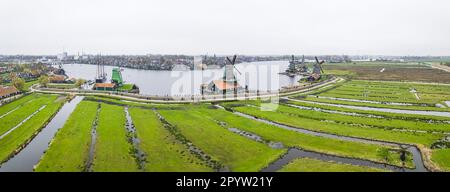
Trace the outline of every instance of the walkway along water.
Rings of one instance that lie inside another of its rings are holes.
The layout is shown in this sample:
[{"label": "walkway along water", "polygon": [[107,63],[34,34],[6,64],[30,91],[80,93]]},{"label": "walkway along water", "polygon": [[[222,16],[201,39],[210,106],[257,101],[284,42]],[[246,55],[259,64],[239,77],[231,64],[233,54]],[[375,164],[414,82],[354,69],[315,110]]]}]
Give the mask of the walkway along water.
[{"label": "walkway along water", "polygon": [[[372,140],[360,138],[345,136],[336,135],[322,132],[318,132],[305,129],[297,127],[293,127],[273,122],[268,120],[262,119],[246,114],[234,111],[230,109],[225,110],[231,111],[235,114],[247,118],[255,120],[272,125],[285,129],[294,131],[315,136],[319,136],[322,137],[362,143],[373,144],[397,147],[407,150],[413,155],[413,160],[415,167],[414,169],[408,169],[385,165],[383,164],[384,167],[390,169],[394,171],[406,171],[425,172],[429,171],[425,168],[421,154],[418,148],[415,146],[398,143]],[[290,162],[289,159],[292,160],[292,155],[298,158],[303,157],[309,155],[313,158],[323,157],[322,160],[336,160],[340,162],[349,163],[359,165],[373,166],[374,167],[380,168],[379,163],[368,161],[344,157],[339,157],[320,153],[314,152],[305,151],[297,149],[298,150],[291,150],[283,157],[273,163],[263,170],[270,171],[276,171],[276,168],[283,166]],[[221,106],[216,106],[223,109],[225,108]],[[346,161],[342,161],[342,159],[347,159]]]},{"label": "walkway along water", "polygon": [[33,171],[34,165],[36,165],[39,161],[44,152],[48,149],[48,146],[50,142],[54,137],[58,130],[63,127],[64,124],[69,116],[73,111],[78,104],[83,98],[78,96],[73,99],[65,104],[54,117],[40,133],[22,150],[16,155],[5,163],[0,166],[0,172],[29,172]]}]

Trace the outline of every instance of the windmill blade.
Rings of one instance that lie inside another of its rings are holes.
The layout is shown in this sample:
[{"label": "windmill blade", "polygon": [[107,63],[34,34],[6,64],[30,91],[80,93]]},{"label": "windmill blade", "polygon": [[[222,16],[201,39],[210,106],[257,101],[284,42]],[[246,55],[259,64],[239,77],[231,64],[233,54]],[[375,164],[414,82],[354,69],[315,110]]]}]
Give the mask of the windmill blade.
[{"label": "windmill blade", "polygon": [[321,72],[324,73],[324,71],[321,65],[319,65]]},{"label": "windmill blade", "polygon": [[315,55],[315,59],[318,64],[319,62],[319,61],[317,57]]},{"label": "windmill blade", "polygon": [[234,65],[236,61],[237,55],[234,55],[233,57],[232,64]]},{"label": "windmill blade", "polygon": [[323,60],[318,64],[322,64],[326,61]]},{"label": "windmill blade", "polygon": [[226,57],[226,60],[231,64],[233,64],[229,57]]},{"label": "windmill blade", "polygon": [[235,65],[234,68],[240,75],[242,74],[236,67]]}]

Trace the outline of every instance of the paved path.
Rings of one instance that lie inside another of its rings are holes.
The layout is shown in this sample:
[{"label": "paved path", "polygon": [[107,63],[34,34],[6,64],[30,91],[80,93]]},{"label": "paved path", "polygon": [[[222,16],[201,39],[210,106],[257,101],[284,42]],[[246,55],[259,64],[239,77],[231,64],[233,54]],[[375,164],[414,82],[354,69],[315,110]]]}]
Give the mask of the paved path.
[{"label": "paved path", "polygon": [[129,96],[121,95],[116,95],[111,93],[105,92],[77,92],[62,90],[55,91],[53,90],[39,90],[33,86],[30,88],[32,92],[44,93],[55,94],[70,94],[74,95],[97,96],[105,96],[112,97],[117,99],[121,99],[139,102],[152,103],[180,103],[203,102],[213,102],[228,101],[241,100],[262,98],[279,97],[284,96],[301,93],[309,92],[313,90],[333,84],[337,82],[345,80],[341,78],[335,78],[334,80],[308,88],[290,92],[282,93],[270,93],[258,95],[244,96],[237,96],[239,97],[229,96],[224,98],[217,96],[221,98],[207,99],[202,99],[198,97],[193,100],[192,99],[178,100],[167,100],[147,99]]}]

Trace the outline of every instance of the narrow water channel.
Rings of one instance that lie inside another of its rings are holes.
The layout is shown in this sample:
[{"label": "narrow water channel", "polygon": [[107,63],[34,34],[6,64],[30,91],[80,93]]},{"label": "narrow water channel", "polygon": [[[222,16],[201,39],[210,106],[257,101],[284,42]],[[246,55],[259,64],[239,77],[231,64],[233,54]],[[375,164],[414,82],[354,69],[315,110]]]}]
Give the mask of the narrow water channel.
[{"label": "narrow water channel", "polygon": [[[382,165],[386,168],[396,171],[404,171],[425,172],[429,171],[425,168],[421,154],[418,148],[412,145],[408,145],[392,142],[378,141],[360,138],[345,136],[336,135],[327,133],[319,132],[308,130],[301,128],[288,126],[267,120],[258,118],[250,115],[234,111],[233,113],[243,117],[258,121],[285,129],[294,131],[310,135],[341,140],[348,141],[370,144],[382,145],[402,148],[410,152],[413,156],[413,160],[415,167],[414,169],[396,168],[394,169],[395,166],[383,165],[385,164],[374,162],[343,157],[338,157],[342,159],[347,159],[346,161],[347,163],[356,162],[353,164],[362,165],[368,165],[368,162],[375,164],[380,164],[375,166],[376,167]],[[267,168],[274,169],[269,167],[273,166],[277,167],[280,164],[284,165],[290,162],[281,158],[273,164],[275,165],[271,165]],[[294,150],[293,154],[286,157],[295,156],[301,157],[307,153],[302,152],[297,152]],[[308,154],[315,153],[316,155],[311,157],[317,157],[317,154],[325,155],[323,156],[327,157],[332,155],[325,154],[313,152],[309,152]],[[367,162],[363,164],[361,161]],[[327,160],[326,158],[322,160]],[[343,162],[342,160],[338,162]]]},{"label": "narrow water channel", "polygon": [[49,143],[54,137],[58,130],[63,127],[64,124],[70,115],[78,104],[84,97],[78,96],[73,99],[65,104],[57,113],[54,117],[40,133],[22,150],[16,155],[5,163],[0,166],[0,172],[32,172],[34,167],[39,161],[41,157],[48,148]]},{"label": "narrow water channel", "polygon": [[92,125],[91,132],[91,142],[89,148],[88,160],[87,160],[84,171],[88,172],[92,172],[93,171],[92,168],[95,152],[95,148],[97,136],[97,130],[99,115],[101,109],[101,105],[99,104],[98,103],[96,114],[94,121]]},{"label": "narrow water channel", "polygon": [[[336,162],[361,166],[371,167],[390,170],[399,172],[408,170],[401,167],[389,165],[383,163],[379,163],[367,160],[358,159],[354,158],[342,157],[316,152],[303,150],[298,148],[290,147],[287,152],[280,158],[270,164],[265,168],[260,171],[263,172],[275,172],[279,170],[294,160],[298,158],[302,158],[306,157],[316,159],[323,161],[332,161]],[[280,142],[266,141],[263,138],[256,134],[248,132],[235,128],[229,128],[228,130],[258,142],[266,144],[270,147],[275,149],[279,149],[284,148],[284,144]],[[226,128],[226,122],[218,122],[222,127]]]},{"label": "narrow water channel", "polygon": [[272,163],[267,167],[261,170],[261,172],[275,172],[281,169],[288,164],[294,160],[299,158],[303,158],[307,157],[308,158],[317,159],[323,161],[330,161],[354,165],[361,166],[377,168],[400,172],[406,170],[403,168],[370,161],[350,158],[342,157],[335,156],[321,153],[314,152],[302,150],[297,148],[290,148],[286,154],[276,161]]},{"label": "narrow water channel", "polygon": [[125,107],[124,110],[125,110],[126,118],[126,124],[125,126],[127,131],[127,135],[128,141],[132,144],[133,148],[134,157],[136,160],[139,167],[139,169],[143,170],[145,167],[146,160],[146,156],[145,152],[141,150],[139,146],[140,142],[140,141],[137,137],[135,126],[132,120],[131,116],[129,112],[128,107]]}]

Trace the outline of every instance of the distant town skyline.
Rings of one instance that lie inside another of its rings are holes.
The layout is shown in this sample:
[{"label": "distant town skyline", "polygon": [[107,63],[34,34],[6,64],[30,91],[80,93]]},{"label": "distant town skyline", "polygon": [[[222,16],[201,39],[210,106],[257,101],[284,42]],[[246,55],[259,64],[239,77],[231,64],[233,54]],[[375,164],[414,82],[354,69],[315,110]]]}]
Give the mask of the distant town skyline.
[{"label": "distant town skyline", "polygon": [[238,54],[251,55],[285,55],[289,54],[322,55],[344,55],[446,56],[450,55],[450,23],[449,1],[441,0],[428,1],[424,0],[304,0],[300,1],[292,0],[219,0],[215,1],[201,0],[153,0],[147,1],[139,0],[3,0],[0,3],[0,55],[55,55],[65,51],[72,55],[77,53],[115,55],[174,54],[197,55],[211,54],[224,55]]}]

